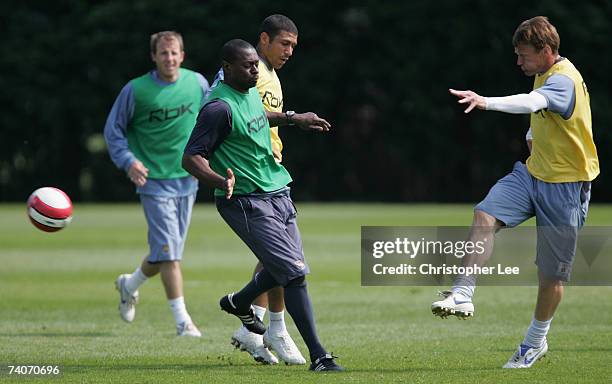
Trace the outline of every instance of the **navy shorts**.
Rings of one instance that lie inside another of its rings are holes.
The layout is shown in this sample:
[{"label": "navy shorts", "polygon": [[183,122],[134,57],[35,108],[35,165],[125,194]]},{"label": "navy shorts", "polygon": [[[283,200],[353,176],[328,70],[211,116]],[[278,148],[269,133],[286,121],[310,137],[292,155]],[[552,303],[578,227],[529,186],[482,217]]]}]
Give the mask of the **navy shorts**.
[{"label": "navy shorts", "polygon": [[587,215],[591,189],[591,183],[586,181],[559,183],[548,183],[537,179],[530,174],[525,164],[518,162],[514,165],[512,172],[501,179],[493,186],[483,201],[474,208],[489,214],[504,223],[506,227],[514,227],[535,216],[537,228],[537,253],[535,262],[541,272],[550,279],[569,281],[571,270],[575,255],[578,231],[584,224]]},{"label": "navy shorts", "polygon": [[309,268],[305,261],[301,238],[296,219],[297,213],[289,194],[289,188],[271,193],[235,196],[228,200],[223,197],[216,197],[216,206],[221,216],[232,229],[252,251],[258,259],[262,262],[263,266],[281,286],[286,286],[290,281],[303,276],[309,273]]}]

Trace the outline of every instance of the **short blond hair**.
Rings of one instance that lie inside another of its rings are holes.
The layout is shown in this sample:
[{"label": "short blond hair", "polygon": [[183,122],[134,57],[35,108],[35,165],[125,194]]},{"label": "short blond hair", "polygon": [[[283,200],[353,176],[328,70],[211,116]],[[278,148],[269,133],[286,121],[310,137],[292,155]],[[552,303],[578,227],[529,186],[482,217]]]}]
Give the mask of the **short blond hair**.
[{"label": "short blond hair", "polygon": [[173,31],[163,31],[152,34],[150,37],[150,49],[153,54],[157,53],[156,52],[158,42],[163,39],[165,40],[176,39],[179,43],[181,51],[184,51],[183,39],[180,33]]},{"label": "short blond hair", "polygon": [[533,46],[538,51],[542,50],[546,45],[550,46],[553,53],[558,53],[560,44],[560,39],[556,29],[548,20],[548,18],[544,16],[538,16],[522,22],[516,30],[513,36],[512,42],[515,47],[521,44],[528,44]]}]

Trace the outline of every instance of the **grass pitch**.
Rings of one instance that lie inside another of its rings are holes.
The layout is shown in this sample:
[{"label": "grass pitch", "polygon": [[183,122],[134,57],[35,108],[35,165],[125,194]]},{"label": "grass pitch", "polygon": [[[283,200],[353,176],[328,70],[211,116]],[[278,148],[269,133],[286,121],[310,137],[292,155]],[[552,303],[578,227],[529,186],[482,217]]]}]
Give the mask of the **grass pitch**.
[{"label": "grass pitch", "polygon": [[[568,287],[549,334],[550,354],[528,370],[501,370],[522,338],[532,316],[537,287],[479,287],[475,295],[476,317],[468,321],[434,319],[429,309],[437,287],[360,287],[360,225],[470,225],[471,205],[427,205],[297,204],[306,257],[312,269],[309,285],[321,338],[326,347],[341,357],[338,361],[347,369],[346,373],[321,375],[308,372],[304,366],[258,366],[246,353],[234,351],[228,340],[240,322],[218,309],[218,299],[227,292],[241,288],[249,278],[256,259],[224,223],[210,204],[196,204],[183,265],[187,308],[204,334],[202,339],[179,339],[158,277],[140,287],[141,299],[133,325],[121,322],[117,312],[118,296],[112,284],[118,274],[132,271],[146,253],[146,225],[139,205],[75,205],[75,219],[69,228],[54,234],[41,233],[27,222],[24,205],[0,205],[0,364],[52,364],[64,366],[61,378],[38,378],[1,375],[0,382],[13,382],[212,383],[319,383],[324,382],[503,383],[599,383],[612,381],[612,289],[608,287]],[[587,225],[612,225],[612,206],[592,206]],[[289,329],[304,354],[308,353],[292,322]]]}]

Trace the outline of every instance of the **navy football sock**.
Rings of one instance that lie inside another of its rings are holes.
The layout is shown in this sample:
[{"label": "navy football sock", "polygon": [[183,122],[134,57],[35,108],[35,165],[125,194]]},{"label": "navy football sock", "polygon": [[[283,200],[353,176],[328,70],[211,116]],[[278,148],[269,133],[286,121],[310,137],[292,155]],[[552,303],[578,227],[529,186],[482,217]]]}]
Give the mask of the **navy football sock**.
[{"label": "navy football sock", "polygon": [[238,310],[243,311],[247,311],[250,306],[255,299],[256,298],[263,293],[279,285],[269,272],[267,270],[263,269],[255,275],[253,279],[240,291],[234,294],[231,300]]},{"label": "navy football sock", "polygon": [[309,350],[311,362],[327,353],[320,342],[317,334],[312,305],[307,290],[306,282],[303,277],[290,282],[285,288],[285,295],[284,299],[286,308],[288,312],[291,316],[303,339]]}]

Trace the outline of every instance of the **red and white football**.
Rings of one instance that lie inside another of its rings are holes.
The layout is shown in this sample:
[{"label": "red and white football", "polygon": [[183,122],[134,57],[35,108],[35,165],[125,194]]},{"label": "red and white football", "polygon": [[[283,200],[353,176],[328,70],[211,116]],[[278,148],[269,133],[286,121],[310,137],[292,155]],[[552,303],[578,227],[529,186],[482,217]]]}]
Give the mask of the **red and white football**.
[{"label": "red and white football", "polygon": [[60,230],[67,226],[72,221],[72,203],[68,195],[58,188],[50,187],[43,187],[34,191],[28,199],[28,214],[32,224],[42,231],[49,232],[55,232]]}]

